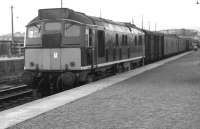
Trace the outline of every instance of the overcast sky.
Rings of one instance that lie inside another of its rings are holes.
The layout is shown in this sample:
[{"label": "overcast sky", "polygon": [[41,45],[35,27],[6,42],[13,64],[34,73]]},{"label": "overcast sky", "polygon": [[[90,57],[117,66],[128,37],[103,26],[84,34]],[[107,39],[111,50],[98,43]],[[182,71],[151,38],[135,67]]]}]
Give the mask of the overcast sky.
[{"label": "overcast sky", "polygon": [[[131,22],[133,16],[134,22],[137,26],[141,27],[142,15],[144,20],[144,27],[149,30],[149,23],[151,26],[151,30],[155,30],[155,22],[157,25],[157,30],[165,29],[178,28],[190,28],[194,29],[196,28],[200,28],[200,4],[198,5],[196,4],[197,0],[63,0],[63,7],[70,8],[76,11],[82,12],[88,15],[96,16],[100,16],[100,8],[101,10],[101,17],[109,19],[116,21],[127,22]],[[37,15],[38,9],[43,8],[60,8],[60,0],[1,0],[0,7],[0,14],[1,18],[0,25],[0,34],[6,34],[11,32],[11,13],[10,8],[12,4],[14,7],[14,31],[17,32],[19,31],[24,33],[25,29],[25,25],[33,18]]]}]

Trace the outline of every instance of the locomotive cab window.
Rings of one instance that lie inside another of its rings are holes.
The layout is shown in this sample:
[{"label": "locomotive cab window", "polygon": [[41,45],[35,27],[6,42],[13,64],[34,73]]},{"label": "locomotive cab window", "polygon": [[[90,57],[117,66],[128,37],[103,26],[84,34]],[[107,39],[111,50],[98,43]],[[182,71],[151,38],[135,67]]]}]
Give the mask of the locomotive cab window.
[{"label": "locomotive cab window", "polygon": [[27,33],[28,37],[29,38],[39,38],[41,34],[41,25],[37,24],[36,25],[30,26],[26,29],[28,30],[27,32],[28,34]]},{"label": "locomotive cab window", "polygon": [[76,24],[70,23],[66,23],[65,26],[65,32],[64,33],[65,37],[79,37],[81,32],[80,26]]}]

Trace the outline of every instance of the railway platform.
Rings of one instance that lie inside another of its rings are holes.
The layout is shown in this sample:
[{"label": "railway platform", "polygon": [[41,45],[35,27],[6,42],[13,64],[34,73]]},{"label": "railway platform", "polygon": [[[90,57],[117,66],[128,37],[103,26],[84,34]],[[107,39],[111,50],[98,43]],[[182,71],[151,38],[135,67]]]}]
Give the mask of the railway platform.
[{"label": "railway platform", "polygon": [[0,128],[17,129],[66,129],[190,129],[198,129],[200,126],[200,60],[200,51],[188,53],[171,58],[148,65],[141,68],[108,78],[92,83],[67,91],[39,100],[34,101],[32,102],[6,111],[0,112]]}]

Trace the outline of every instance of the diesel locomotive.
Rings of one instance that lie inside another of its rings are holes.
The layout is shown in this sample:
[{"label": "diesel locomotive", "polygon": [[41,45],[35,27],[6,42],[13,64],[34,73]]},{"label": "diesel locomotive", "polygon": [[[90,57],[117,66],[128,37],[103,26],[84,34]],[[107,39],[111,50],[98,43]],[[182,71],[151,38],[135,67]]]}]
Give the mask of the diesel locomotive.
[{"label": "diesel locomotive", "polygon": [[[164,34],[140,29],[134,25],[129,23],[115,22],[114,21],[87,15],[67,8],[54,8],[52,9],[40,9],[38,12],[38,16],[28,23],[26,32],[25,45],[25,70],[31,72],[33,86],[44,96],[50,93],[72,88],[74,84],[82,82],[92,82],[96,77],[119,72],[135,68],[136,66],[158,60],[170,55],[189,50],[188,46],[189,42],[182,41],[177,37],[175,38],[168,36],[178,41],[175,42],[179,45],[174,45]],[[174,48],[174,51],[170,50]]]},{"label": "diesel locomotive", "polygon": [[38,12],[38,16],[31,21],[27,26],[25,45],[25,70],[32,71],[32,73],[34,84],[39,91],[52,92],[49,90],[58,91],[69,88],[78,82],[89,82],[94,80],[96,76],[108,73],[114,73],[135,67],[139,63],[143,63],[145,55],[144,50],[144,32],[136,27],[136,26],[129,23],[116,22],[109,20],[85,15],[85,14],[66,8],[57,8],[53,9],[40,9]]}]

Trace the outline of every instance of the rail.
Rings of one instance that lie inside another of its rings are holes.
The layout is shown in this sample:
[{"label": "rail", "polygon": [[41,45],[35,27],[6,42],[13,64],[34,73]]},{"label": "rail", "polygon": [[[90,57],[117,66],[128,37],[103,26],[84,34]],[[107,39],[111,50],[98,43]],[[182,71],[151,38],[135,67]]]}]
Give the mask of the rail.
[{"label": "rail", "polygon": [[0,91],[0,102],[10,99],[19,97],[20,96],[27,94],[31,94],[32,90],[29,86],[25,85],[22,85],[18,86],[15,87],[14,85],[14,87],[5,89]]}]

